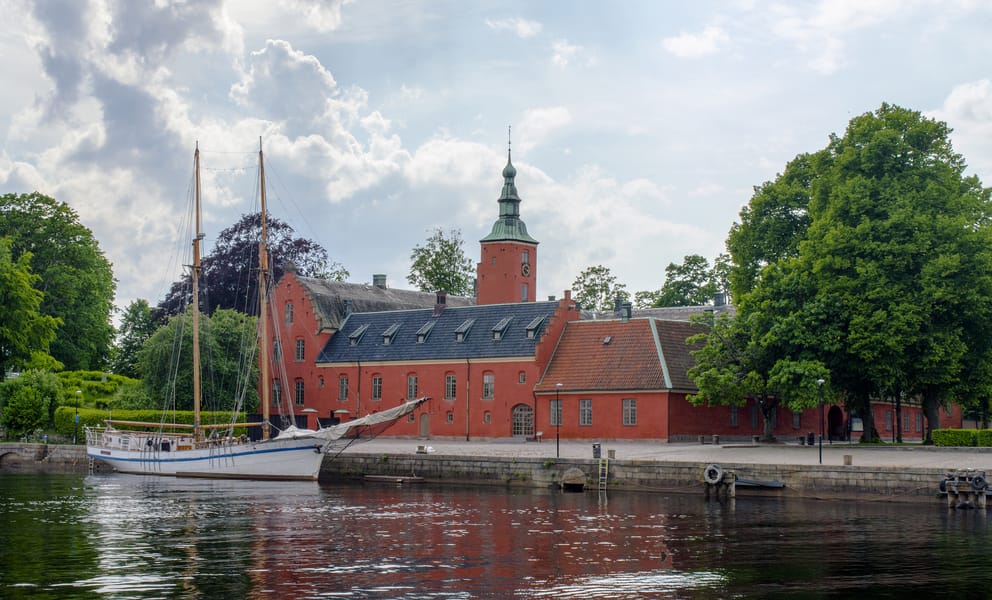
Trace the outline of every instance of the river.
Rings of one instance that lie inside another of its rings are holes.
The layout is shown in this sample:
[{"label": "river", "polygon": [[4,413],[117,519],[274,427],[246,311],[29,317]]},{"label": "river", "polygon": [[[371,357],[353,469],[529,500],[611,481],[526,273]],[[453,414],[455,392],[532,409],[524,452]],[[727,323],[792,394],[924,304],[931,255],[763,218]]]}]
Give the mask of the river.
[{"label": "river", "polygon": [[347,598],[846,598],[983,597],[990,593],[990,528],[985,511],[950,511],[936,499],[932,505],[769,498],[706,501],[701,494],[583,493],[496,488],[222,481],[113,475],[0,474],[0,598]]}]

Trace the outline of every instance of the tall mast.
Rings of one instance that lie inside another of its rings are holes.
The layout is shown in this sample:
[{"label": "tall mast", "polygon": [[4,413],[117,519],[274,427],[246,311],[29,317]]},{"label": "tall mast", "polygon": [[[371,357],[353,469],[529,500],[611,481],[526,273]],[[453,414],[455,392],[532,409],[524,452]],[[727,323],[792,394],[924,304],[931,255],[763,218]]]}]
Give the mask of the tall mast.
[{"label": "tall mast", "polygon": [[193,241],[193,264],[191,277],[193,308],[192,319],[193,353],[193,394],[194,416],[194,440],[199,440],[201,436],[201,383],[200,360],[199,320],[200,314],[198,281],[200,270],[200,243],[203,237],[201,229],[200,182],[200,158],[197,141],[194,158],[195,186],[195,237]]},{"label": "tall mast", "polygon": [[268,424],[270,417],[270,391],[268,354],[267,283],[268,266],[267,249],[267,222],[264,166],[261,137],[259,143],[259,160],[261,227],[261,237],[259,245],[259,264],[258,291],[260,312],[259,317],[259,344],[261,393],[262,415],[262,439],[267,440],[270,436],[270,429]]}]

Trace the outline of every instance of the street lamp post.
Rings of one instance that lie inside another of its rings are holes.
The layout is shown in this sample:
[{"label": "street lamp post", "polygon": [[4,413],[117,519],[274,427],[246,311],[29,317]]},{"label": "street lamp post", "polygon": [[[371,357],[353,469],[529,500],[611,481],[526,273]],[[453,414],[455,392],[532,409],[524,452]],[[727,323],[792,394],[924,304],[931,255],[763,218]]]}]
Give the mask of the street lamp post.
[{"label": "street lamp post", "polygon": [[556,405],[555,409],[556,425],[556,457],[560,459],[560,428],[562,416],[562,412],[560,402],[560,390],[563,384],[559,382],[560,383],[556,383]]},{"label": "street lamp post", "polygon": [[818,399],[820,406],[820,413],[821,418],[820,427],[819,452],[819,464],[822,464],[822,452],[824,429],[824,407],[822,395],[822,387],[825,382],[822,378],[817,380],[818,392]]},{"label": "street lamp post", "polygon": [[77,443],[78,433],[79,416],[78,411],[79,405],[81,398],[81,390],[77,389],[76,392],[75,413],[74,424],[74,436],[73,441],[74,445]]}]

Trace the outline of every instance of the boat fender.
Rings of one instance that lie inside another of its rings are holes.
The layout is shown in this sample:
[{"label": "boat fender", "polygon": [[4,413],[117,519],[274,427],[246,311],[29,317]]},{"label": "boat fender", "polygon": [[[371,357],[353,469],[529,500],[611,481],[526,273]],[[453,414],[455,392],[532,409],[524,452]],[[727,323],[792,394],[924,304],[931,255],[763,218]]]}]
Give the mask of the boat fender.
[{"label": "boat fender", "polygon": [[945,478],[940,481],[939,486],[939,491],[943,493],[947,491],[946,486],[948,480]]},{"label": "boat fender", "polygon": [[720,482],[723,477],[723,472],[720,466],[716,464],[709,464],[704,470],[703,477],[705,482],[712,485]]},{"label": "boat fender", "polygon": [[973,489],[977,491],[985,489],[988,487],[988,484],[984,477],[980,476],[974,476],[971,481],[971,485]]}]

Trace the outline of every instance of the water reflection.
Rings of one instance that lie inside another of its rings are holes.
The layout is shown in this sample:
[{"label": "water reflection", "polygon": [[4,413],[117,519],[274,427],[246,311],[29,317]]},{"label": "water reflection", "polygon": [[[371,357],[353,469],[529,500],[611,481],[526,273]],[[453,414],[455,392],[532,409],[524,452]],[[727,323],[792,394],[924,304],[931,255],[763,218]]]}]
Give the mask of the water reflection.
[{"label": "water reflection", "polygon": [[479,597],[578,598],[844,597],[870,592],[873,597],[966,595],[984,587],[990,527],[984,511],[948,511],[944,506],[738,498],[734,501],[707,501],[696,495],[612,494],[608,496],[483,488],[395,487],[381,484],[324,486],[308,483],[215,481],[115,475],[109,476],[3,475],[0,484],[0,595],[4,597],[112,597],[475,598]]}]

